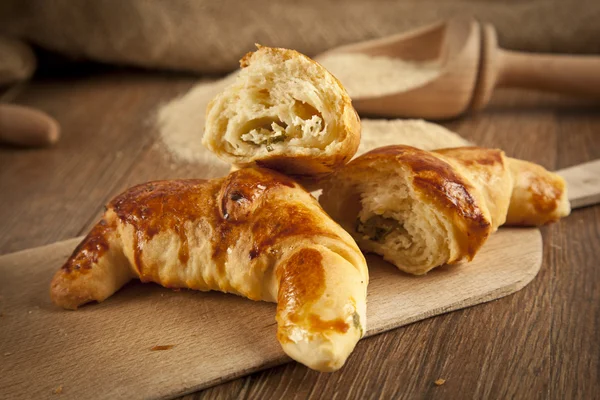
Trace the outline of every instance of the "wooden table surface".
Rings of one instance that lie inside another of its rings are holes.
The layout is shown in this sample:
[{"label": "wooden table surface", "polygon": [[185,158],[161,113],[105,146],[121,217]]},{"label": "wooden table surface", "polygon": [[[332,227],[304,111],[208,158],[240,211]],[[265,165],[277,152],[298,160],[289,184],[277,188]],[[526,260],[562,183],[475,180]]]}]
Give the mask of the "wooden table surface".
[{"label": "wooden table surface", "polygon": [[[350,398],[455,399],[459,398],[590,399],[600,397],[600,205],[574,211],[565,221],[542,228],[544,244],[543,265],[537,278],[523,290],[511,296],[486,304],[429,319],[361,341],[343,369],[333,374],[318,373],[296,363],[270,369],[190,395],[184,398]],[[13,102],[37,107],[54,116],[62,126],[62,139],[52,149],[22,149],[0,145],[0,254],[46,244],[84,234],[100,215],[104,203],[124,188],[136,183],[156,179],[206,176],[206,167],[179,163],[166,155],[151,120],[158,105],[187,90],[196,81],[192,77],[134,71],[111,71],[76,77],[33,81]],[[508,155],[537,162],[550,169],[557,169],[600,158],[600,105],[550,95],[518,91],[498,91],[485,112],[443,124],[478,144],[503,148]],[[441,387],[433,384],[439,377],[447,380]]]}]

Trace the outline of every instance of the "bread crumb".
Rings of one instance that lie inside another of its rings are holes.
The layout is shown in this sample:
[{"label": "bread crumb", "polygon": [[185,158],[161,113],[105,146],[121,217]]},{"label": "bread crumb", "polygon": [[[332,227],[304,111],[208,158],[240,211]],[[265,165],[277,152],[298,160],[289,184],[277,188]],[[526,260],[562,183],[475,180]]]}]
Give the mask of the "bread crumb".
[{"label": "bread crumb", "polygon": [[446,381],[445,379],[440,378],[438,379],[434,382],[435,384],[435,385],[439,386],[443,385]]},{"label": "bread crumb", "polygon": [[4,356],[8,356],[12,354],[11,352],[6,352],[5,351]]},{"label": "bread crumb", "polygon": [[58,386],[57,388],[53,389],[53,394],[62,394],[63,392],[63,385]]},{"label": "bread crumb", "polygon": [[149,350],[154,351],[159,351],[168,350],[172,349],[175,345],[158,345],[153,347]]}]

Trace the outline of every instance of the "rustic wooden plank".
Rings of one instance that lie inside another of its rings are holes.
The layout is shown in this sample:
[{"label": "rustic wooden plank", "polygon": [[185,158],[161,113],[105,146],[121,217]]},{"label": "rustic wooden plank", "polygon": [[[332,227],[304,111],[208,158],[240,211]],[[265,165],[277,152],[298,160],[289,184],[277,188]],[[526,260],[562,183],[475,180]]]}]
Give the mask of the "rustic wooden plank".
[{"label": "rustic wooden plank", "polygon": [[36,107],[55,117],[62,127],[62,137],[54,147],[43,149],[18,149],[5,145],[0,147],[0,179],[2,190],[0,198],[0,249],[5,253],[77,236],[104,203],[103,199],[114,192],[126,171],[139,162],[138,157],[156,139],[148,118],[159,103],[186,89],[194,80],[190,78],[177,78],[171,75],[131,73],[123,72],[56,80],[43,81],[30,85],[15,99],[15,103]]},{"label": "rustic wooden plank", "polygon": [[549,382],[550,390],[554,397],[590,399],[596,398],[600,392],[600,347],[598,340],[600,329],[600,272],[598,260],[600,259],[600,210],[597,206],[581,210],[576,216],[560,227],[560,233],[554,241],[554,246],[550,249],[555,283],[551,298],[553,310],[552,317],[551,346],[552,350],[549,368],[551,374]]},{"label": "rustic wooden plank", "polygon": [[[550,245],[546,247],[555,283],[551,293],[552,315],[551,348],[549,392],[553,398],[593,399],[598,398],[600,391],[600,317],[600,226],[600,205],[576,211],[564,224],[556,227],[557,233]],[[561,116],[558,122],[562,142],[558,149],[558,166],[563,167],[600,158],[600,113],[585,113],[578,109]]]}]

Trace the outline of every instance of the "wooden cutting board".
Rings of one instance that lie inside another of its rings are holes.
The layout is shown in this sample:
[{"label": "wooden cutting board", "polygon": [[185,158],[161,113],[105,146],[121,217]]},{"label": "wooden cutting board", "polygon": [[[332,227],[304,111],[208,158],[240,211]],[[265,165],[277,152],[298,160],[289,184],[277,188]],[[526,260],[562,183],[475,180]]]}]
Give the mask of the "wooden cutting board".
[{"label": "wooden cutting board", "polygon": [[[151,284],[131,283],[103,303],[86,306],[75,312],[60,310],[49,301],[49,285],[54,272],[62,265],[81,238],[61,242],[0,257],[0,397],[9,399],[55,398],[60,391],[60,398],[167,398],[191,392],[262,369],[289,361],[276,341],[275,305],[215,292],[205,293],[184,290],[176,292]],[[535,277],[541,265],[542,249],[541,235],[537,229],[503,228],[492,236],[472,263],[439,268],[422,277],[414,277],[403,273],[377,256],[368,256],[370,275],[368,302],[368,336],[436,315],[503,297],[524,287]],[[571,187],[570,198],[576,205],[585,205],[598,200],[598,171],[600,163],[583,164],[583,174],[569,168],[565,174]]]},{"label": "wooden cutting board", "polygon": [[[1,398],[24,399],[52,397],[55,389],[62,387],[62,398],[166,398],[190,392],[261,369],[289,361],[276,341],[275,305],[215,292],[172,291],[153,284],[132,283],[128,285],[103,303],[86,306],[74,312],[57,308],[49,300],[49,284],[52,277],[78,243],[76,239],[0,257],[0,388]],[[502,229],[488,241],[472,263],[437,269],[422,277],[413,277],[400,272],[377,256],[368,257],[371,278],[368,299],[368,336],[428,317],[502,297],[521,289],[535,277],[541,265],[542,246],[541,235],[537,229]],[[169,350],[151,350],[155,346],[172,346]]]}]

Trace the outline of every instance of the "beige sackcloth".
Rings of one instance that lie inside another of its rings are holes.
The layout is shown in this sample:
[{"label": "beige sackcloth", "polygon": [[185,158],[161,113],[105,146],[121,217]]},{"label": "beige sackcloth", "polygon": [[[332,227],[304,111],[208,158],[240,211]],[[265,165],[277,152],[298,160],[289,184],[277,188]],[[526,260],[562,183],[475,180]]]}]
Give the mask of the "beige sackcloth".
[{"label": "beige sackcloth", "polygon": [[453,16],[471,16],[494,25],[498,31],[500,45],[509,49],[544,52],[579,53],[600,53],[600,0],[347,0],[341,1],[299,0],[102,0],[84,1],[62,0],[1,0],[0,5],[0,31],[67,55],[111,63],[206,73],[233,71],[242,55],[254,48],[254,43],[294,49],[311,56],[338,45],[389,35]]}]

